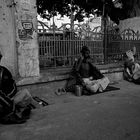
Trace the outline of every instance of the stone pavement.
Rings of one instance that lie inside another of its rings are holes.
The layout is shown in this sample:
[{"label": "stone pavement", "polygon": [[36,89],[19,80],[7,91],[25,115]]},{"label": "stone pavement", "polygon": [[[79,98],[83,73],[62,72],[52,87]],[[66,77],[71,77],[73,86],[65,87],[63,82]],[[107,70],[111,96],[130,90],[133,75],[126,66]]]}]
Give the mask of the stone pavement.
[{"label": "stone pavement", "polygon": [[25,124],[13,125],[0,125],[0,140],[140,140],[140,86],[125,81],[121,81],[117,84],[112,85],[119,88],[120,86],[120,90],[107,92],[90,96],[85,96],[77,97],[74,95],[70,94],[59,96],[55,95],[53,91],[60,86],[55,83],[51,85],[47,86],[43,86],[37,89],[32,89],[31,92],[34,95],[38,95],[43,98],[47,100],[50,104],[49,106],[43,107],[40,109],[33,110],[31,117]]}]

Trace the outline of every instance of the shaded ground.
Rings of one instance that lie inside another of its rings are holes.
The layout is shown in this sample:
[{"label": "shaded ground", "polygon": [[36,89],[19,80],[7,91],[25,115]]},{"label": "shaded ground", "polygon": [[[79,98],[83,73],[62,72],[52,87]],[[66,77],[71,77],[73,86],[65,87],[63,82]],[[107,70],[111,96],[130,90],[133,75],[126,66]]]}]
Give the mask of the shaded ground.
[{"label": "shaded ground", "polygon": [[[51,105],[33,111],[31,117],[25,124],[15,125],[0,125],[0,140],[140,140],[140,86],[124,81],[117,84],[113,85],[121,88],[121,90],[108,92],[103,93],[90,96],[85,96],[77,97],[71,94],[59,96],[51,93],[53,88],[57,88],[57,86],[51,85],[49,87],[43,88],[43,87],[33,91],[32,92],[33,95],[38,95],[46,99]],[[49,93],[51,94],[45,94],[45,92]]]}]

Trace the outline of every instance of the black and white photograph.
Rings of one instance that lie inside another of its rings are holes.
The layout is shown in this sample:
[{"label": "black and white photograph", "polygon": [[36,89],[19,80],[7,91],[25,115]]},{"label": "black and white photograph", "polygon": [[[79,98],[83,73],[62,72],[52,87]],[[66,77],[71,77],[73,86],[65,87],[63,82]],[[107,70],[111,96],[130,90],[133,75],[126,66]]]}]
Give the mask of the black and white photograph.
[{"label": "black and white photograph", "polygon": [[0,0],[0,140],[140,140],[140,0]]}]

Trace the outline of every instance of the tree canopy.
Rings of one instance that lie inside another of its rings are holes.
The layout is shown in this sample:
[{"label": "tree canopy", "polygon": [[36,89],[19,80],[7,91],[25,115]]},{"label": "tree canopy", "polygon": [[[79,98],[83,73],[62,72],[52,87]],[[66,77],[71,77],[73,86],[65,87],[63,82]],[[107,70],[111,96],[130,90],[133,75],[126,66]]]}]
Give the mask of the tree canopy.
[{"label": "tree canopy", "polygon": [[[91,14],[104,15],[104,16],[108,15],[114,22],[119,23],[119,20],[126,19],[131,17],[140,16],[140,0],[37,0],[37,11],[40,16],[41,14],[41,17],[49,19],[53,16],[59,14],[63,16],[65,15],[67,16],[71,16],[71,13],[74,13],[74,20],[82,21],[85,16],[87,16],[87,17]],[[117,7],[116,4],[119,3],[121,4],[121,7]]]}]

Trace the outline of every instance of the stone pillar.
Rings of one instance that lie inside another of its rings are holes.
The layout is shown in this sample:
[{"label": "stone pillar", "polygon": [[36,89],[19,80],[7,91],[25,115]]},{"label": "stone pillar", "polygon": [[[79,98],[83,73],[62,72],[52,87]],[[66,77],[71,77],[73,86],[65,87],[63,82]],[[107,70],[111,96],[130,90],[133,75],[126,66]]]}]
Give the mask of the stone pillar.
[{"label": "stone pillar", "polygon": [[17,58],[16,45],[16,41],[15,24],[15,20],[14,16],[15,8],[12,4],[12,1],[14,0],[0,0],[0,51],[2,52],[3,58],[2,57],[1,65],[2,65],[6,67],[12,72],[13,76],[16,76],[18,71],[17,70]]},{"label": "stone pillar", "polygon": [[37,15],[36,0],[15,0],[16,16],[16,41],[18,56],[18,64],[19,76],[23,78],[35,76],[39,76],[39,61],[38,50],[37,31]]}]

